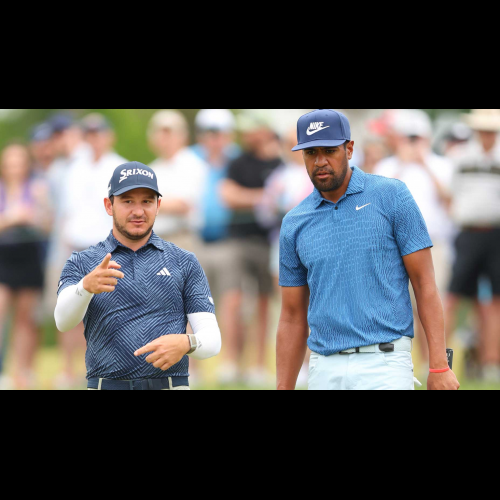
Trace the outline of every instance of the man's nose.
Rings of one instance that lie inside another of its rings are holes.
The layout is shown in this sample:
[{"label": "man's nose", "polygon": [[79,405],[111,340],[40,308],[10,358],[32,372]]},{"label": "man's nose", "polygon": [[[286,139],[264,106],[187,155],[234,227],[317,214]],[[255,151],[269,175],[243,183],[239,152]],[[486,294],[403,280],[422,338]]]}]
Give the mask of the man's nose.
[{"label": "man's nose", "polygon": [[138,216],[142,216],[144,213],[144,208],[140,205],[135,205],[133,208],[133,212],[132,210],[133,215]]},{"label": "man's nose", "polygon": [[327,165],[328,163],[326,156],[327,155],[322,154],[318,154],[316,157],[316,160],[315,165],[319,167],[323,167]]}]

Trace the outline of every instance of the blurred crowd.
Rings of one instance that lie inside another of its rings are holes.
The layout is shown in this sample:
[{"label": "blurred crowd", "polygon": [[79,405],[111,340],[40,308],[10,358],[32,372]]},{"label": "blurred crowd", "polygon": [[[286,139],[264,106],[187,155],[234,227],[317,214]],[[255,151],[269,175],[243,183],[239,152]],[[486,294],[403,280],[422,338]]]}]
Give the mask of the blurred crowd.
[{"label": "blurred crowd", "polygon": [[[283,216],[314,191],[300,154],[290,151],[296,144],[296,120],[308,110],[243,110],[236,115],[225,109],[202,109],[196,117],[194,132],[181,112],[165,109],[154,114],[145,133],[156,160],[149,165],[156,171],[163,200],[154,231],[161,237],[196,254],[206,272],[217,307],[217,314],[223,336],[223,351],[218,362],[216,378],[221,385],[247,384],[255,388],[272,383],[268,354],[278,310],[279,236]],[[500,110],[474,110],[468,115],[444,115],[434,122],[422,110],[342,110],[352,121],[356,153],[352,163],[370,173],[399,179],[407,184],[420,207],[434,243],[433,254],[438,286],[445,306],[447,330],[451,342],[458,335],[467,348],[467,367],[470,376],[500,383],[500,140]],[[42,326],[53,317],[60,272],[72,252],[81,251],[105,239],[112,227],[112,219],[106,214],[103,203],[114,168],[128,161],[114,151],[116,138],[113,126],[104,116],[94,113],[77,120],[69,114],[59,113],[32,129],[28,143],[13,143],[4,148],[0,157],[0,387],[27,389],[38,386],[34,363],[40,344]],[[82,385],[75,370],[75,356],[83,356],[85,341],[82,324],[73,331],[57,336],[63,363],[62,371],[53,382],[53,388],[66,389]],[[422,371],[426,371],[425,342],[420,342]],[[13,365],[8,377],[3,367],[8,352]],[[424,336],[421,324],[415,317],[417,338]],[[307,381],[307,359],[299,383]],[[471,306],[463,309],[464,300]]]}]

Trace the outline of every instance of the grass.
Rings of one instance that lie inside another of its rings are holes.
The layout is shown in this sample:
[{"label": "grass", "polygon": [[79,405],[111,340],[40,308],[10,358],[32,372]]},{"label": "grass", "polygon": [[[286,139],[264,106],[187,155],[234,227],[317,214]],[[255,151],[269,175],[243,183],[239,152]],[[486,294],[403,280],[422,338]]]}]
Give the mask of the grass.
[{"label": "grass", "polygon": [[[62,369],[62,362],[60,354],[57,348],[53,347],[46,347],[39,352],[36,362],[36,372],[38,380],[35,389],[40,390],[52,390],[56,388],[54,381]],[[209,360],[202,363],[198,363],[196,373],[192,385],[193,390],[221,390],[230,391],[235,390],[239,391],[256,390],[242,384],[233,385],[221,387],[217,383],[215,377],[215,370],[217,366],[217,360]],[[458,374],[459,379],[462,385],[461,390],[500,390],[500,384],[490,384],[479,381],[469,380],[465,380]],[[75,356],[75,370],[81,381],[74,390],[86,390],[85,375],[85,369],[83,356]],[[261,389],[271,390],[275,390],[272,384]],[[417,390],[426,390],[425,381],[422,379],[424,386]],[[10,363],[7,363],[7,372],[9,372],[9,367]],[[458,363],[458,369],[460,369],[460,363]]]}]

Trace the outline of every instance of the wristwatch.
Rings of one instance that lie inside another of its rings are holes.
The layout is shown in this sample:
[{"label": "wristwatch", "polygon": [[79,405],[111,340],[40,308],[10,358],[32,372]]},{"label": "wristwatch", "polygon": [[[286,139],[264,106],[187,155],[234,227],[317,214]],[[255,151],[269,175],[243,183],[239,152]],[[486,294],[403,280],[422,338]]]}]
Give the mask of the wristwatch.
[{"label": "wristwatch", "polygon": [[197,339],[195,335],[188,335],[188,340],[189,338],[191,348],[187,355],[189,355],[195,352],[198,347],[198,343]]}]

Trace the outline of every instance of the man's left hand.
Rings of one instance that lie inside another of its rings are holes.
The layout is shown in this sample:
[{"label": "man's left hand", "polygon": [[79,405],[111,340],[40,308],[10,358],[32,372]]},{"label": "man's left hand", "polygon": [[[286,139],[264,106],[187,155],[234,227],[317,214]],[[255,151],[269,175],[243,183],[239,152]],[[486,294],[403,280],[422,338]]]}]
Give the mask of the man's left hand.
[{"label": "man's left hand", "polygon": [[166,371],[179,362],[188,353],[191,348],[188,335],[169,335],[161,337],[143,347],[133,354],[137,357],[148,353],[152,353],[146,358],[146,362],[163,371]]},{"label": "man's left hand", "polygon": [[428,380],[428,390],[441,390],[456,391],[461,387],[454,373],[450,369],[450,371],[443,373],[430,373]]}]

